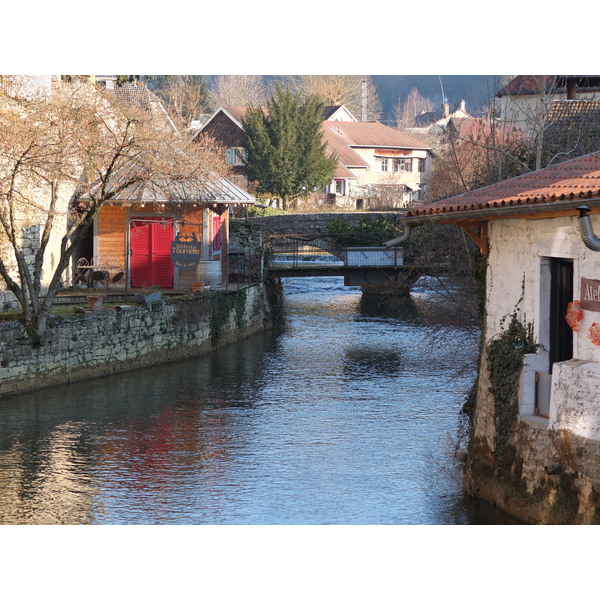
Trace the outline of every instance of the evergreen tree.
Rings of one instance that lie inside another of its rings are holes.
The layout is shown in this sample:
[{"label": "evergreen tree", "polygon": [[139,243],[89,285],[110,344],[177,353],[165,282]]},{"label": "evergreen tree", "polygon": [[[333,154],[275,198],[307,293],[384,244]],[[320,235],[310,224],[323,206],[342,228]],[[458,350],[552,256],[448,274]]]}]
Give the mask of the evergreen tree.
[{"label": "evergreen tree", "polygon": [[327,155],[326,144],[322,139],[323,103],[314,96],[308,96],[304,102],[288,88],[277,87],[267,106],[266,112],[259,108],[252,108],[247,111],[244,127],[246,135],[247,167],[249,178],[258,181],[261,191],[280,197],[282,201],[282,208],[287,209],[289,201],[308,192],[313,188],[323,186],[331,181],[337,162],[337,157]]}]

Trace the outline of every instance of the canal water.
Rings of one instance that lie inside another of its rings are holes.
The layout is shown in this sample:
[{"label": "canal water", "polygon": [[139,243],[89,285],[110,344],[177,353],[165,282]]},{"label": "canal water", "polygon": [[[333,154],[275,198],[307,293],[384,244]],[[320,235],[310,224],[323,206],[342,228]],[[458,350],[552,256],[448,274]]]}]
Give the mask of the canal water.
[{"label": "canal water", "polygon": [[410,299],[399,301],[366,300],[357,288],[344,288],[342,278],[284,279],[286,327],[282,332],[261,334],[200,358],[21,395],[0,402],[0,524],[251,524],[358,525],[506,523],[506,517],[462,497],[456,451],[459,410],[475,376],[477,329],[461,322],[461,311],[434,285],[416,286]]}]

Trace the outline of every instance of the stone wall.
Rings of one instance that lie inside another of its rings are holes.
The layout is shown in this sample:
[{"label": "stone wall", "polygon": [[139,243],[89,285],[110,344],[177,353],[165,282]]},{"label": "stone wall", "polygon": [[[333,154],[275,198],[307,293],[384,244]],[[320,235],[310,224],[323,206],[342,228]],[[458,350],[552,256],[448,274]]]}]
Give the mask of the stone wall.
[{"label": "stone wall", "polygon": [[495,456],[494,449],[495,425],[495,410],[486,358],[484,353],[477,388],[477,402],[472,425],[473,430],[465,466],[464,488],[468,494],[480,498],[522,521],[534,524],[600,524],[600,442],[577,434],[569,429],[548,429],[544,419],[536,417],[522,417],[516,420],[503,456]]},{"label": "stone wall", "polygon": [[259,284],[228,293],[215,290],[206,292],[197,297],[176,301],[163,301],[145,306],[129,306],[69,317],[52,318],[42,347],[33,348],[20,323],[15,321],[0,323],[0,397],[33,389],[93,378],[132,369],[196,356],[273,326],[281,306],[281,289],[275,284]]},{"label": "stone wall", "polygon": [[[492,503],[513,516],[532,523],[600,523],[600,409],[600,349],[590,338],[590,326],[599,318],[597,313],[586,310],[573,337],[573,359],[550,365],[549,353],[551,320],[550,294],[551,286],[551,259],[556,258],[571,260],[573,264],[574,300],[579,298],[581,278],[596,278],[600,264],[600,254],[587,249],[582,242],[576,217],[561,217],[552,219],[508,219],[489,222],[490,252],[488,258],[486,315],[479,381],[472,423],[464,486],[468,492]],[[517,409],[511,419],[491,393],[487,354],[490,343],[506,330],[513,312],[523,325],[531,325],[534,339],[538,346],[536,353],[526,354],[520,380]],[[536,387],[536,379],[549,376],[550,385],[548,418],[535,414],[535,400],[542,387]],[[504,432],[510,433],[504,452],[498,452],[498,437]],[[594,230],[600,229],[600,221],[594,215]]]},{"label": "stone wall", "polygon": [[248,222],[263,225],[266,233],[282,234],[289,233],[304,233],[308,234],[329,233],[328,225],[333,220],[342,220],[357,226],[364,218],[373,221],[383,217],[395,222],[403,217],[403,213],[389,211],[387,212],[358,212],[310,213],[303,213],[276,215],[249,218]]}]

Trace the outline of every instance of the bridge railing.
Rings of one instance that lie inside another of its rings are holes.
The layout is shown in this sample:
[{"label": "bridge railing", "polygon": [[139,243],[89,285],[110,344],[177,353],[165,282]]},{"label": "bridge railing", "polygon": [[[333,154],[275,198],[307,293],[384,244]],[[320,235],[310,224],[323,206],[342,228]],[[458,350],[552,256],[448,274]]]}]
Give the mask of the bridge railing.
[{"label": "bridge railing", "polygon": [[327,248],[312,246],[301,240],[294,240],[284,244],[280,244],[271,248],[266,257],[266,266],[273,268],[285,268],[296,269],[317,267],[321,268],[346,266],[359,268],[364,267],[398,267],[404,264],[403,252],[401,248],[365,247],[331,247]]},{"label": "bridge railing", "polygon": [[402,248],[355,247],[350,247],[345,249],[342,257],[346,266],[357,267],[364,267],[391,266],[395,267],[404,265],[404,258]]}]

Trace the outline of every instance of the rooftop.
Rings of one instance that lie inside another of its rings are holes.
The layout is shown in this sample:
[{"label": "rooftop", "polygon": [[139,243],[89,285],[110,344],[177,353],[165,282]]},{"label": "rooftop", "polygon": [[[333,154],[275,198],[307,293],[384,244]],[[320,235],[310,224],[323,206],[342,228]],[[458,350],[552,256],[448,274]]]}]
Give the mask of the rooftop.
[{"label": "rooftop", "polygon": [[482,211],[503,209],[498,214],[506,215],[522,213],[537,206],[545,206],[558,210],[571,207],[572,203],[594,198],[600,199],[600,152],[595,152],[590,154],[554,165],[479,189],[473,190],[451,198],[415,208],[407,213],[407,217],[446,216],[461,216],[467,219],[477,218]]},{"label": "rooftop", "polygon": [[581,91],[595,91],[600,90],[600,77],[589,75],[584,76],[578,75],[519,75],[512,80],[497,93],[498,97],[506,96],[525,95],[532,95],[539,94],[543,91],[546,93],[552,92],[557,93],[565,93],[570,83],[575,85]]}]

